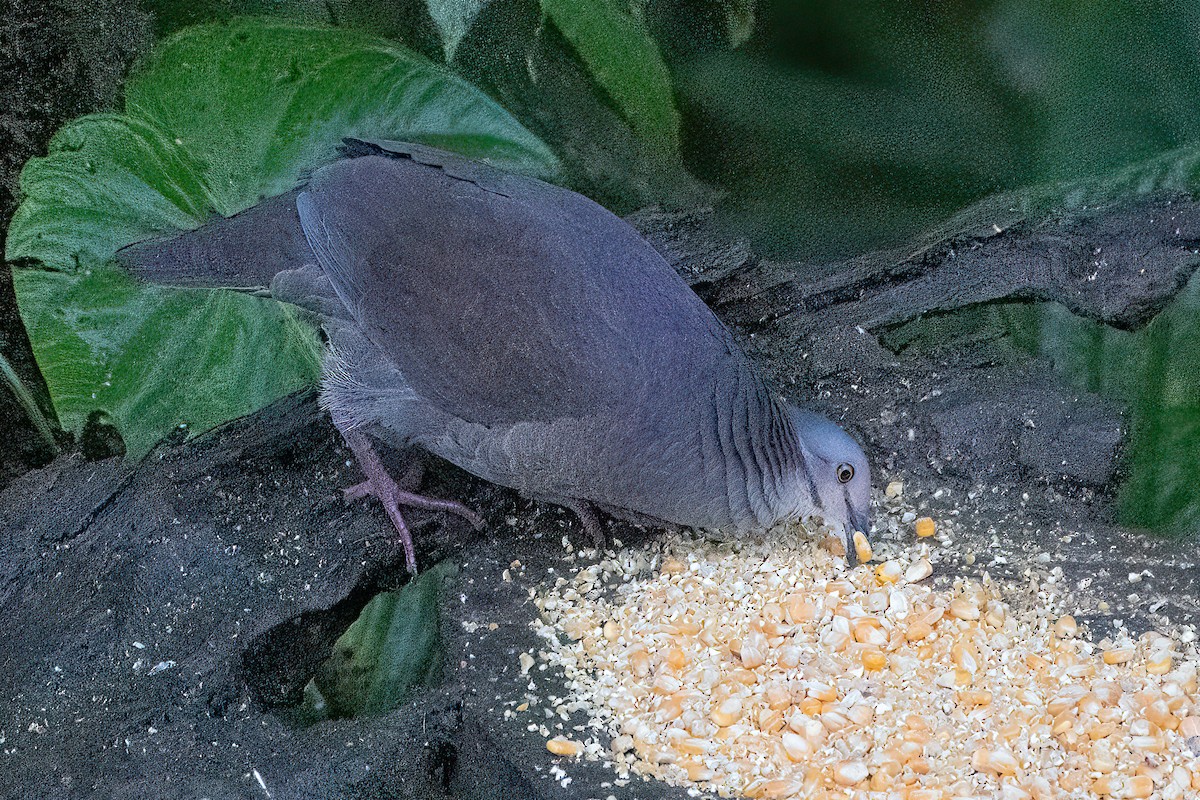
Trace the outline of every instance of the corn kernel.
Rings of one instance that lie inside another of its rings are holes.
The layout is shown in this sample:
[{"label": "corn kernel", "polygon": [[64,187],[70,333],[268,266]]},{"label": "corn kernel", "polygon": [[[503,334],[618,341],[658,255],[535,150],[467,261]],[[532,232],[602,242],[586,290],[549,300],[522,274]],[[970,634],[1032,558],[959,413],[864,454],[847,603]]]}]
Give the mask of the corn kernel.
[{"label": "corn kernel", "polygon": [[1147,659],[1146,668],[1147,673],[1154,675],[1164,675],[1170,672],[1173,666],[1173,660],[1170,654],[1164,653],[1154,653]]},{"label": "corn kernel", "polygon": [[1134,651],[1130,648],[1114,648],[1104,652],[1102,658],[1105,664],[1111,665],[1124,664],[1133,659]]},{"label": "corn kernel", "polygon": [[928,624],[921,620],[916,620],[910,624],[905,632],[905,638],[910,642],[916,642],[926,639],[932,632],[932,627]]},{"label": "corn kernel", "polygon": [[921,517],[915,521],[915,530],[917,537],[926,538],[933,536],[936,532],[936,525],[933,519],[929,517]]},{"label": "corn kernel", "polygon": [[853,537],[853,541],[857,557],[861,563],[866,563],[870,561],[873,555],[873,550],[865,534],[861,531],[855,531]]},{"label": "corn kernel", "polygon": [[876,582],[880,585],[888,585],[897,583],[903,575],[904,570],[901,564],[895,561],[890,560],[881,564],[875,569],[875,576]]},{"label": "corn kernel", "polygon": [[1055,623],[1053,628],[1055,635],[1061,638],[1071,638],[1077,635],[1078,630],[1078,626],[1074,617],[1070,615],[1062,615]]},{"label": "corn kernel", "polygon": [[546,743],[546,748],[550,753],[560,756],[576,757],[582,752],[583,748],[581,743],[559,736],[548,740]]},{"label": "corn kernel", "polygon": [[833,773],[834,782],[842,786],[853,786],[867,779],[869,771],[866,765],[859,761],[843,761],[834,766]]},{"label": "corn kernel", "polygon": [[928,577],[932,574],[932,566],[930,562],[927,558],[923,558],[911,564],[904,572],[904,578],[907,583],[916,583],[921,581]]},{"label": "corn kernel", "polygon": [[949,607],[950,614],[957,619],[962,620],[978,620],[980,617],[979,607],[964,598],[959,597],[951,600]]},{"label": "corn kernel", "polygon": [[727,699],[718,705],[710,714],[710,719],[718,726],[724,728],[732,725],[742,716],[743,706],[742,700],[738,697],[734,696]]},{"label": "corn kernel", "polygon": [[863,665],[868,671],[876,671],[884,669],[887,665],[888,661],[884,653],[875,648],[870,648],[862,652],[860,657]]},{"label": "corn kernel", "polygon": [[812,757],[815,752],[813,745],[809,743],[807,739],[795,733],[788,732],[782,735],[782,741],[783,747],[787,756],[791,761],[799,763],[808,761]]},{"label": "corn kernel", "polygon": [[805,597],[799,594],[791,594],[786,600],[785,605],[785,609],[788,619],[793,623],[797,623],[810,621],[816,618],[817,612],[816,605],[811,601]]}]

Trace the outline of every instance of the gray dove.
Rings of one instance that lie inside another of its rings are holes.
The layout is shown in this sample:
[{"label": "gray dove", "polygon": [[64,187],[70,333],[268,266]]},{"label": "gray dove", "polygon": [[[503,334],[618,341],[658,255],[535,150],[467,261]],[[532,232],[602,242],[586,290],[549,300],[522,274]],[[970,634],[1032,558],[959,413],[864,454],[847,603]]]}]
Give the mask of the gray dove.
[{"label": "gray dove", "polygon": [[363,482],[345,491],[348,498],[374,496],[384,503],[413,573],[417,565],[402,506],[454,512],[481,527],[480,517],[459,503],[416,495],[419,471],[394,481],[377,455],[375,441],[431,452],[488,481],[573,509],[594,536],[601,530],[595,510],[645,523],[739,534],[816,514],[845,531],[847,557],[854,561],[853,531],[869,531],[870,471],[862,449],[831,421],[786,402],[769,389],[727,329],[654,248],[620,218],[578,193],[420,145],[347,139],[339,159],[314,171],[302,186],[227,219],[217,219],[192,232],[129,246],[117,259],[141,279],[166,284],[269,289],[272,297],[319,314],[329,345],[323,368],[321,399],[366,476]]}]

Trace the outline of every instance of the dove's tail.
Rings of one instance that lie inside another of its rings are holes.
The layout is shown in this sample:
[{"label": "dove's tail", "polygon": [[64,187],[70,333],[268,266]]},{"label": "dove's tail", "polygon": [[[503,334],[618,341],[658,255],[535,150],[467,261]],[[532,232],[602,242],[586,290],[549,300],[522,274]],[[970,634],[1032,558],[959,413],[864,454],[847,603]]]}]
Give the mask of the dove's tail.
[{"label": "dove's tail", "polygon": [[151,283],[170,285],[213,288],[224,287],[251,291],[270,287],[276,274],[316,262],[305,238],[296,208],[297,189],[268,199],[230,218],[216,217],[198,229],[129,245],[116,253],[118,263],[136,277]]}]

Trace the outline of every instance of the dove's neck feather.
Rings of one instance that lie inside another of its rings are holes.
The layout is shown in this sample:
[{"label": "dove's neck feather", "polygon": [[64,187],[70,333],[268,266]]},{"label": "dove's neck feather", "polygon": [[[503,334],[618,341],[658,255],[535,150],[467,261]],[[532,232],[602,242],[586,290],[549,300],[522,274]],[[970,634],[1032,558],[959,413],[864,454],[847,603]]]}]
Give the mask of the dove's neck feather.
[{"label": "dove's neck feather", "polygon": [[816,491],[810,471],[812,458],[804,449],[793,420],[792,407],[772,394],[759,377],[747,370],[738,382],[735,399],[716,414],[718,445],[723,455],[725,490],[732,516],[742,528],[770,526],[784,520],[806,515],[816,510]]}]

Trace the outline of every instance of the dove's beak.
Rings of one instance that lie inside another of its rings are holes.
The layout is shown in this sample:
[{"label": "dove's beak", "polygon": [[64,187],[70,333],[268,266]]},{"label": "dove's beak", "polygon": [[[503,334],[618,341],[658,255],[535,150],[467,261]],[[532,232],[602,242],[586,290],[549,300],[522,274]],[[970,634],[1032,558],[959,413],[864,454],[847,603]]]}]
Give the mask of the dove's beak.
[{"label": "dove's beak", "polygon": [[849,520],[845,532],[846,546],[846,558],[848,566],[853,567],[858,564],[857,550],[854,544],[854,535],[856,531],[860,531],[868,538],[871,528],[871,521],[869,508],[857,509],[852,505],[848,492],[846,497]]},{"label": "dove's beak", "polygon": [[857,550],[854,541],[855,530],[851,525],[847,525],[845,533],[845,547],[846,553],[845,558],[847,566],[851,568],[857,566],[858,562]]}]

